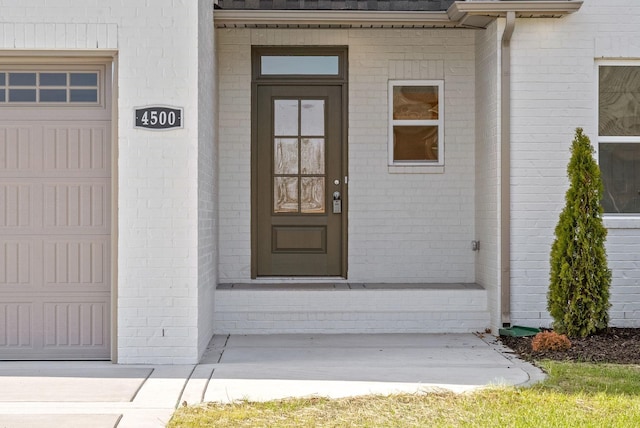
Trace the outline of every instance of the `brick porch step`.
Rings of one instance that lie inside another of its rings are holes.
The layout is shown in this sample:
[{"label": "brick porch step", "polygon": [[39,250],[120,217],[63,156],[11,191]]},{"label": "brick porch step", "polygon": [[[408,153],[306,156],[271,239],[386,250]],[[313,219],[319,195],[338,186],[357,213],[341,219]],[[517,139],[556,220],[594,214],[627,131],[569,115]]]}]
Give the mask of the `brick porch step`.
[{"label": "brick porch step", "polygon": [[217,288],[215,298],[215,334],[340,333],[465,333],[482,331],[490,325],[486,290],[477,284],[469,283],[442,284],[426,283],[412,284],[328,283],[280,283],[276,284],[220,284]]}]

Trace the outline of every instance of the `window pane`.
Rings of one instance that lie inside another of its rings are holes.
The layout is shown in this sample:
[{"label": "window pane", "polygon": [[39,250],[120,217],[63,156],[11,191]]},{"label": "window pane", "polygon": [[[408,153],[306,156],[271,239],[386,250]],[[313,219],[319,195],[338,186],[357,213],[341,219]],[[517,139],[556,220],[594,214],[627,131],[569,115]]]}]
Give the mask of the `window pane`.
[{"label": "window pane", "polygon": [[274,174],[298,174],[298,139],[292,139],[276,138],[274,146]]},{"label": "window pane", "polygon": [[294,177],[274,177],[274,212],[279,213],[298,212],[298,178]]},{"label": "window pane", "polygon": [[40,102],[66,102],[67,98],[67,91],[64,89],[40,89]]},{"label": "window pane", "polygon": [[5,73],[0,73],[0,86],[5,86],[6,82],[6,77]]},{"label": "window pane", "polygon": [[301,100],[301,134],[307,136],[324,136],[325,119],[324,118],[324,100]]},{"label": "window pane", "polygon": [[97,93],[97,89],[72,89],[70,92],[70,102],[97,102],[98,100]]},{"label": "window pane", "polygon": [[308,139],[302,139],[301,152],[301,170],[302,174],[324,174],[325,168],[325,148],[324,139],[320,138],[312,139]]},{"label": "window pane", "polygon": [[0,102],[5,102],[6,100],[5,89],[0,89]]},{"label": "window pane", "polygon": [[393,86],[393,120],[438,120],[438,86]]},{"label": "window pane", "polygon": [[634,143],[600,143],[599,148],[599,162],[604,188],[602,203],[605,213],[640,213],[640,144]]},{"label": "window pane", "polygon": [[438,126],[394,126],[393,131],[394,144],[393,151],[395,161],[438,161]]},{"label": "window pane", "polygon": [[261,56],[261,74],[266,75],[338,75],[339,71],[339,58],[337,55],[327,56],[314,56],[293,55],[289,56]]},{"label": "window pane", "polygon": [[36,73],[9,73],[9,84],[12,86],[36,86]]},{"label": "window pane", "polygon": [[628,66],[600,66],[599,71],[599,136],[635,136],[640,135],[640,67]]},{"label": "window pane", "polygon": [[9,102],[36,102],[36,89],[11,89],[9,92]]},{"label": "window pane", "polygon": [[40,73],[40,86],[67,86],[67,73]]},{"label": "window pane", "polygon": [[274,100],[274,131],[276,136],[298,136],[298,100]]},{"label": "window pane", "polygon": [[97,73],[70,73],[70,86],[97,86]]},{"label": "window pane", "polygon": [[324,213],[325,209],[325,181],[324,177],[303,177],[301,180],[301,211],[304,213]]}]

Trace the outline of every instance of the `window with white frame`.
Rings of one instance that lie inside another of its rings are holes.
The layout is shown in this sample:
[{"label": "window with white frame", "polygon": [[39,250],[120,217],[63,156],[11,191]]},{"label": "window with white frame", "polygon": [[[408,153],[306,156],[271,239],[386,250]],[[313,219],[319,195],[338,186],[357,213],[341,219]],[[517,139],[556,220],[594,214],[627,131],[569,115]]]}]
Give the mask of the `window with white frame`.
[{"label": "window with white frame", "polygon": [[437,165],[444,165],[444,142],[443,81],[407,81],[389,81],[389,165]]},{"label": "window with white frame", "polygon": [[602,204],[606,214],[640,214],[640,62],[621,64],[600,64],[598,68],[599,83],[598,92],[599,117],[598,122],[598,157],[604,188]]}]

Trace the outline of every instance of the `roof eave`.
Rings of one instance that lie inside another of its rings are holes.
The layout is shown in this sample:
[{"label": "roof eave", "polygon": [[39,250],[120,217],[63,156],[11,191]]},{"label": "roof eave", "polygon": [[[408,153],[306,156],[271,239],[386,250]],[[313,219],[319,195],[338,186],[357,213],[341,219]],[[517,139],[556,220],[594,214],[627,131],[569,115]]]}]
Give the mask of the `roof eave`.
[{"label": "roof eave", "polygon": [[423,11],[411,12],[387,11],[383,12],[379,11],[323,10],[230,10],[216,9],[214,15],[214,22],[217,27],[229,28],[244,27],[298,27],[302,28],[311,27],[344,27],[348,28],[361,27],[455,27],[456,23],[451,21],[447,12],[427,12]]},{"label": "roof eave", "polygon": [[509,12],[515,12],[518,18],[559,18],[578,11],[584,2],[576,0],[518,1],[488,1],[457,1],[451,5],[447,11],[436,12],[432,11],[370,11],[336,10],[236,10],[215,9],[214,22],[217,28],[484,28],[498,17],[503,17]]},{"label": "roof eave", "polygon": [[447,14],[452,21],[460,22],[469,16],[490,18],[492,20],[499,17],[504,17],[509,12],[515,12],[517,18],[560,18],[564,16],[578,11],[583,4],[583,0],[555,0],[539,1],[535,0],[529,1],[512,1],[456,1],[448,9]]}]

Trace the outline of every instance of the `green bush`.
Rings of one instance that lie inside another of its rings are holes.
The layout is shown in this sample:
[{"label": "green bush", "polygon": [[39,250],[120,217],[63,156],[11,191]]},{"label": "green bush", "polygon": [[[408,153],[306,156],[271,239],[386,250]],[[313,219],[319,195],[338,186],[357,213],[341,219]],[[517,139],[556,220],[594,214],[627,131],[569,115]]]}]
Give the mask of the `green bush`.
[{"label": "green bush", "polygon": [[611,272],[608,268],[605,245],[607,231],[603,225],[601,199],[603,187],[599,168],[593,157],[594,150],[588,137],[578,127],[571,148],[572,155],[567,168],[570,186],[565,195],[565,206],[561,213],[555,231],[555,239],[551,252],[550,285],[548,295],[548,309],[554,321],[554,329],[571,337],[585,337],[608,327],[609,291],[611,280]]}]

